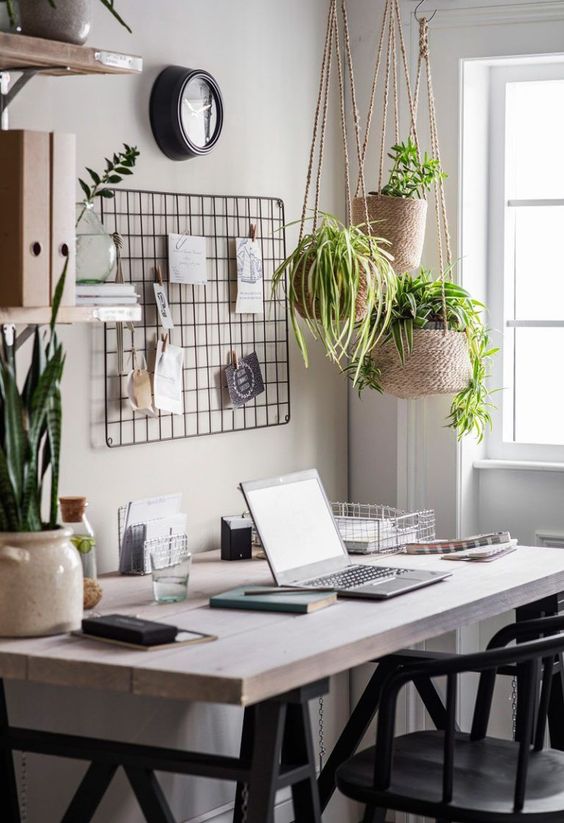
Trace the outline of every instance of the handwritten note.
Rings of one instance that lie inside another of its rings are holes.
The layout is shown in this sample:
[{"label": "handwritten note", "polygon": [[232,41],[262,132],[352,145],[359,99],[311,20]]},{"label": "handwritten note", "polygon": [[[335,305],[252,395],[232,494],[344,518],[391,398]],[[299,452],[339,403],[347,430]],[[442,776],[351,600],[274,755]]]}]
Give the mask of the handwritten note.
[{"label": "handwritten note", "polygon": [[206,238],[197,236],[174,234],[168,234],[169,282],[178,284],[207,285],[207,273]]}]

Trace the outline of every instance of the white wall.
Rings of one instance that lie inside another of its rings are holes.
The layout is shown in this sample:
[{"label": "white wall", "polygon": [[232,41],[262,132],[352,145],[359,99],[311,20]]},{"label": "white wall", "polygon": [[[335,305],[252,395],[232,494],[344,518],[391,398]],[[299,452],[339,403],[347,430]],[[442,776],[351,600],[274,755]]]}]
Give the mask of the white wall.
[{"label": "white wall", "polygon": [[[95,2],[95,26],[90,43],[143,56],[146,69],[140,77],[37,78],[22,93],[11,109],[11,127],[77,132],[78,168],[103,166],[103,158],[126,142],[142,150],[132,187],[170,191],[281,196],[285,202],[288,221],[300,214],[327,10],[326,0],[287,0],[205,1],[167,0],[166,4],[120,0],[119,9],[135,31],[131,37]],[[347,498],[346,382],[331,367],[318,346],[312,345],[312,365],[307,373],[291,341],[291,423],[281,427],[120,449],[94,448],[90,444],[100,431],[92,431],[93,375],[101,373],[98,334],[84,325],[61,332],[68,354],[63,387],[64,417],[61,494],[86,494],[90,503],[89,515],[97,533],[100,570],[117,568],[116,508],[129,498],[182,490],[188,515],[191,547],[196,551],[217,546],[220,515],[241,511],[242,500],[236,488],[239,481],[317,465],[331,498]],[[216,751],[235,751],[241,713],[236,709],[173,704],[18,685],[9,692],[16,723],[42,723],[51,728],[187,746],[198,745]],[[149,92],[156,75],[167,64],[206,68],[217,78],[224,95],[226,113],[224,134],[210,157],[177,164],[162,156],[153,140],[148,119]],[[49,823],[59,819],[82,767],[49,759],[30,758],[29,823]],[[166,784],[179,820],[199,815],[231,798],[232,789],[207,782],[168,778]],[[342,213],[343,165],[336,140],[338,119],[331,119],[322,204],[329,212]],[[113,787],[97,822],[134,823],[140,816],[133,798]],[[290,248],[295,229],[288,236]]]}]

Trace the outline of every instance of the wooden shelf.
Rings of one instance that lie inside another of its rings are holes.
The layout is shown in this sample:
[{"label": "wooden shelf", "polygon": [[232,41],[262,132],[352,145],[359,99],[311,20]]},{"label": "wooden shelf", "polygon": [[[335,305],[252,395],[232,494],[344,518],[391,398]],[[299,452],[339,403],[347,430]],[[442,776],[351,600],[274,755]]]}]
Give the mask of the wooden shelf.
[{"label": "wooden shelf", "polygon": [[87,46],[82,46],[18,34],[0,32],[0,71],[40,70],[44,74],[51,76],[91,74],[137,74],[141,72],[143,63],[141,57],[113,52]]},{"label": "wooden shelf", "polygon": [[[141,320],[142,312],[140,304],[130,306],[60,306],[57,324],[64,324],[98,322],[135,322]],[[25,308],[6,308],[0,307],[0,325],[8,324],[15,325],[41,325],[50,323],[51,313],[51,307]]]}]

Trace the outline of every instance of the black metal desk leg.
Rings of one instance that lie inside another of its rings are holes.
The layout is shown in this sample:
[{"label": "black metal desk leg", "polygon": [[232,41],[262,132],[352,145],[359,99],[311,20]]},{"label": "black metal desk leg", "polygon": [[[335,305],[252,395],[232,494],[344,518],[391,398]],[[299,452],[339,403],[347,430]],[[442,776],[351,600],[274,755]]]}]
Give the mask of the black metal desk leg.
[{"label": "black metal desk leg", "polygon": [[[249,706],[244,709],[244,714],[240,750],[240,758],[241,762],[251,762],[253,750],[253,739],[255,724],[255,706]],[[246,803],[246,792],[248,788],[245,783],[237,782],[233,821],[233,823],[244,823],[243,810]]]},{"label": "black metal desk leg", "polygon": [[[6,823],[20,823],[20,814],[17,787],[12,749],[3,744],[0,748],[0,795],[2,807],[2,820]],[[5,745],[9,727],[7,707],[3,682],[0,678],[0,742]]]},{"label": "black metal desk leg", "polygon": [[282,753],[282,765],[293,766],[309,765],[308,774],[303,780],[292,784],[292,795],[294,811],[294,823],[321,823],[321,814],[316,775],[314,749],[313,745],[308,702],[300,704],[290,704],[287,709],[286,724]]},{"label": "black metal desk leg", "polygon": [[[253,748],[247,795],[245,823],[274,823],[274,811],[276,788],[280,767],[280,761],[287,704],[270,701],[255,705],[254,722]],[[314,819],[310,823],[316,823]]]},{"label": "black metal desk leg", "polygon": [[61,823],[90,823],[105,793],[117,770],[117,766],[113,764],[97,763],[91,763],[86,772],[63,818]]}]

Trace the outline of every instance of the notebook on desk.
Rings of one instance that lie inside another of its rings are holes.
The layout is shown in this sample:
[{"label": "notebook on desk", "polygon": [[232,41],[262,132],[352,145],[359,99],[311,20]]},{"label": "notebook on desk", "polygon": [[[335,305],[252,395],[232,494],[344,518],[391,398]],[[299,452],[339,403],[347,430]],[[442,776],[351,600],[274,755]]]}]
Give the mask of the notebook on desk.
[{"label": "notebook on desk", "polygon": [[255,524],[277,585],[316,589],[331,587],[342,597],[369,599],[385,599],[444,580],[451,573],[361,564],[355,564],[351,561],[334,519],[331,507],[316,470],[310,470],[265,480],[241,483],[241,487]]}]

